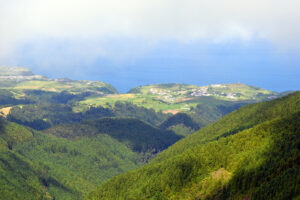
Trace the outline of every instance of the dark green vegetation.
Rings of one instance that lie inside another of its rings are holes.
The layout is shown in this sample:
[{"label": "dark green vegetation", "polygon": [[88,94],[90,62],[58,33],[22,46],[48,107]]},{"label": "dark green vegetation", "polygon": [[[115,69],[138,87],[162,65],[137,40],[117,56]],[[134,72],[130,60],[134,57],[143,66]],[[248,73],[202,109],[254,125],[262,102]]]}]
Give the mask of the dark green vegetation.
[{"label": "dark green vegetation", "polygon": [[[170,131],[164,131],[154,127],[139,120],[131,118],[101,118],[97,120],[84,121],[80,123],[66,124],[59,125],[45,131],[48,135],[24,127],[8,121],[1,119],[0,128],[0,149],[1,153],[0,164],[1,189],[0,194],[7,199],[83,199],[86,194],[96,188],[96,186],[111,177],[138,167],[152,158],[157,152],[161,151],[181,138]],[[64,105],[60,104],[52,104],[51,110],[43,113],[43,110],[36,109],[34,113],[42,115],[53,115],[51,119],[55,119],[59,122],[66,122],[68,111]],[[85,117],[92,116],[91,118],[104,113],[111,113],[108,109],[98,108],[94,108],[86,112]],[[119,111],[126,116],[126,109],[132,105],[128,105],[123,108],[121,104]],[[26,107],[39,108],[40,105],[26,105]],[[23,117],[27,117],[35,116],[29,113],[26,115],[19,114]],[[145,111],[144,107],[140,110]]]},{"label": "dark green vegetation", "polygon": [[[51,79],[35,74],[24,68],[0,68],[0,199],[85,199],[91,191],[90,198],[103,199],[233,199],[251,198],[256,199],[291,199],[300,190],[294,187],[299,181],[299,162],[297,165],[299,140],[296,134],[299,130],[299,93],[271,102],[247,106],[237,111],[235,110],[247,104],[262,101],[267,101],[280,96],[281,94],[242,84],[220,84],[201,87],[183,84],[170,84],[150,85],[132,89],[132,93],[120,94],[110,85],[99,81],[75,81],[68,79]],[[133,171],[112,179],[97,189],[98,186],[112,177],[129,171]],[[221,118],[223,118],[212,125],[207,125]],[[150,164],[137,169],[151,160]],[[174,143],[186,135],[185,139]],[[223,116],[233,111],[229,116]],[[197,133],[189,135],[199,129]]]},{"label": "dark green vegetation", "polygon": [[123,144],[106,134],[96,135],[89,135],[89,137],[78,138],[70,140],[41,133],[27,129],[25,127],[6,121],[2,119],[0,129],[0,199],[64,199],[83,199],[86,194],[105,180],[128,170],[136,168],[142,164],[141,157]]},{"label": "dark green vegetation", "polygon": [[23,104],[27,104],[31,102],[29,100],[19,99],[14,98],[14,97],[13,93],[7,90],[0,89],[0,108],[3,107],[5,107],[14,105]]},{"label": "dark green vegetation", "polygon": [[147,109],[143,107],[139,107],[130,103],[125,103],[117,102],[115,106],[106,108],[100,107],[92,107],[88,110],[83,112],[73,112],[72,105],[68,104],[32,104],[20,106],[16,106],[11,109],[9,114],[7,115],[7,119],[14,122],[28,126],[37,130],[43,130],[55,125],[67,123],[74,123],[89,119],[96,119],[104,117],[113,117],[134,118],[139,119],[154,125],[159,123],[168,117],[168,115],[163,114],[160,112],[156,112],[152,109]]},{"label": "dark green vegetation", "polygon": [[168,127],[168,129],[173,131],[180,135],[186,136],[199,129],[219,119],[223,116],[242,106],[252,103],[270,100],[280,96],[280,94],[255,87],[238,83],[236,84],[219,84],[200,87],[199,86],[183,84],[162,84],[142,86],[131,90],[126,94],[119,94],[97,97],[90,96],[79,102],[74,109],[77,110],[83,109],[90,106],[102,106],[108,108],[112,108],[121,102],[130,103],[141,107],[150,108],[166,114],[186,113],[197,125],[192,127],[186,125],[177,117],[172,118],[172,126]]},{"label": "dark green vegetation", "polygon": [[282,200],[299,198],[300,192],[299,184],[300,180],[299,166],[300,154],[300,91],[285,97],[268,102],[249,105],[235,111],[227,115],[218,121],[183,139],[173,145],[148,164],[138,169],[113,178],[102,185],[94,192],[90,194],[88,199],[124,199],[128,200],[139,199],[257,199],[271,199]]},{"label": "dark green vegetation", "polygon": [[[102,135],[91,137],[86,137],[72,141],[65,139],[43,134],[37,134],[33,141],[17,146],[15,151],[32,161],[35,166],[39,166],[47,176],[46,176],[43,184],[47,186],[50,194],[56,197],[56,199],[82,199],[85,194],[105,180],[111,177],[126,171],[140,166],[139,157],[128,148],[114,139],[106,135]],[[52,181],[51,177],[55,178],[60,184],[53,182]]]},{"label": "dark green vegetation", "polygon": [[31,140],[33,136],[32,132],[28,130],[28,129],[24,127],[7,121],[0,117],[0,148],[3,149],[12,149],[15,145],[23,143],[23,142]]},{"label": "dark green vegetation", "polygon": [[201,101],[194,107],[193,106],[189,112],[187,112],[194,120],[196,122],[199,124],[200,128],[205,126],[219,119],[225,115],[237,109],[250,103],[255,103],[250,101],[246,101],[238,102],[240,101],[235,102],[218,100],[213,98],[214,97],[200,97]]},{"label": "dark green vegetation", "polygon": [[191,108],[189,111],[175,114],[177,115],[172,116],[162,124],[163,128],[168,128],[166,129],[172,130],[178,134],[186,136],[215,121],[219,119],[229,113],[241,107],[252,102],[246,102],[248,101],[237,102],[225,101],[216,99],[212,97],[200,97],[189,102],[193,103],[197,102],[196,106]]},{"label": "dark green vegetation", "polygon": [[14,122],[28,126],[37,130],[43,130],[59,124],[70,123],[74,123],[89,119],[95,119],[103,117],[111,117],[134,118],[142,120],[155,126],[157,126],[169,117],[169,119],[161,125],[161,128],[175,131],[177,134],[186,136],[204,126],[215,121],[225,115],[242,106],[248,104],[245,102],[231,102],[214,99],[210,97],[202,97],[202,100],[194,107],[189,111],[184,114],[180,113],[178,115],[164,114],[161,112],[156,112],[152,109],[141,107],[128,102],[116,102],[114,106],[101,107],[90,107],[88,110],[80,112],[74,112],[71,104],[59,104],[55,103],[39,104],[30,104],[19,106],[13,106],[8,115],[7,114],[7,119]]},{"label": "dark green vegetation", "polygon": [[117,140],[121,143],[125,145],[133,151],[139,154],[139,158],[142,163],[146,162],[154,156],[159,152],[165,149],[183,137],[178,136],[171,131],[167,131],[161,130],[134,118],[102,118],[97,120],[84,121],[80,123],[74,124],[64,124],[56,126],[45,131],[45,133],[51,134],[60,137],[66,138],[72,140],[81,138],[86,137],[96,137],[98,134],[100,138],[102,134],[106,134]]},{"label": "dark green vegetation", "polygon": [[46,134],[35,131],[5,120],[1,118],[0,129],[0,175],[1,179],[0,184],[0,195],[6,199],[76,199],[83,199],[86,194],[96,188],[96,186],[111,177],[138,167],[153,157],[154,154],[163,150],[181,138],[170,131],[163,131],[141,121],[136,119],[116,118],[102,118],[97,120],[84,121],[76,124],[65,124],[59,125],[45,131]]},{"label": "dark green vegetation", "polygon": [[60,79],[50,79],[46,77],[34,74],[26,68],[14,68],[0,67],[0,115],[7,117],[8,120],[39,130],[43,130],[59,124],[70,123],[76,123],[84,120],[101,118],[102,117],[111,117],[136,118],[156,126],[160,124],[172,114],[183,112],[190,116],[194,122],[199,125],[191,127],[187,126],[179,120],[177,125],[174,119],[172,125],[169,129],[175,131],[177,134],[185,136],[202,127],[218,119],[237,108],[246,104],[264,100],[269,100],[280,95],[277,93],[242,84],[219,84],[200,87],[192,85],[182,84],[166,84],[150,85],[132,89],[128,94],[120,94],[110,85],[100,81],[74,81],[66,78]]},{"label": "dark green vegetation", "polygon": [[177,134],[180,135],[186,136],[194,132],[200,128],[199,124],[194,121],[188,114],[184,113],[178,113],[170,117],[166,120],[160,125],[160,128],[166,130],[171,130]]},{"label": "dark green vegetation", "polygon": [[41,171],[34,166],[32,162],[17,153],[12,150],[15,146],[24,142],[29,141],[33,138],[32,132],[21,126],[6,121],[0,118],[0,195],[1,199],[46,199],[47,194],[45,189],[43,185],[40,181],[41,175]]},{"label": "dark green vegetation", "polygon": [[1,199],[22,199],[26,200],[37,199],[53,199],[49,194],[44,186],[41,181],[43,178],[41,171],[37,169],[34,166],[32,162],[16,153],[9,151],[0,150],[0,191]]}]

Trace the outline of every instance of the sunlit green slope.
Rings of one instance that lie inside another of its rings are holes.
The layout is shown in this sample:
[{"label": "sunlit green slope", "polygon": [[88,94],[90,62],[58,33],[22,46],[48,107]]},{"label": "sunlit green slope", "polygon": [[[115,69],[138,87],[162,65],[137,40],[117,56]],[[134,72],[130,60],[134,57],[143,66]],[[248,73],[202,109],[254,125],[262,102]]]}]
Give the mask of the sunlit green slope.
[{"label": "sunlit green slope", "polygon": [[117,199],[121,200],[146,199],[230,199],[296,199],[300,193],[299,183],[300,183],[299,167],[300,153],[299,149],[300,143],[300,91],[286,97],[268,102],[245,106],[224,117],[220,120],[181,140],[172,146],[151,162],[143,167],[111,179],[102,185],[94,192],[90,194],[88,199]]},{"label": "sunlit green slope", "polygon": [[34,166],[34,164],[27,159],[12,151],[8,151],[0,150],[0,199],[12,200],[17,200],[22,199],[26,200],[39,199],[47,199],[49,200],[54,198],[48,193],[47,188],[43,185],[42,181],[44,177],[41,171]]},{"label": "sunlit green slope", "polygon": [[0,117],[0,148],[5,149],[13,149],[14,146],[18,144],[20,144],[24,142],[29,141],[33,138],[33,135],[31,131],[24,127],[7,121]]},{"label": "sunlit green slope", "polygon": [[72,124],[66,124],[55,126],[43,132],[39,132],[11,122],[1,119],[0,128],[0,196],[6,199],[41,199],[46,198],[59,200],[74,199],[82,199],[90,192],[96,189],[97,186],[109,178],[139,167],[152,158],[157,153],[167,148],[181,138],[170,131],[161,130],[139,120],[131,118],[102,118],[97,120],[84,121],[80,123]]},{"label": "sunlit green slope", "polygon": [[123,144],[106,134],[96,135],[80,138],[70,140],[30,130],[22,126],[1,119],[0,128],[0,199],[59,199],[63,200],[68,199],[83,199],[85,195],[101,183],[111,177],[138,167],[142,165],[141,156],[134,152]]},{"label": "sunlit green slope", "polygon": [[0,89],[5,90],[11,91],[14,95],[14,97],[20,100],[42,101],[49,100],[55,101],[58,97],[66,101],[67,100],[85,97],[91,95],[98,96],[102,96],[108,94],[114,94],[118,93],[116,89],[112,86],[106,83],[99,81],[76,81],[65,78],[57,79],[52,79],[39,75],[35,75],[29,70],[25,68],[13,67],[0,67]]},{"label": "sunlit green slope", "polygon": [[33,136],[32,132],[25,128],[19,125],[12,123],[6,121],[0,118],[0,199],[22,199],[26,200],[35,199],[49,199],[51,197],[44,186],[41,181],[44,177],[41,170],[38,168],[29,160],[12,150],[19,144],[32,140]]},{"label": "sunlit green slope", "polygon": [[208,104],[212,103],[213,104],[215,100],[219,100],[233,102],[254,102],[272,99],[278,97],[278,93],[239,83],[235,84],[217,84],[205,86],[199,86],[183,84],[164,84],[150,85],[134,88],[126,94],[111,95],[103,97],[88,97],[84,100],[80,102],[80,106],[100,105],[105,106],[108,104],[114,105],[115,102],[120,101],[125,101],[133,103],[137,105],[155,109],[157,111],[161,111],[174,114],[181,112],[189,111],[193,107],[200,103],[204,102]]},{"label": "sunlit green slope", "polygon": [[141,165],[139,156],[124,145],[111,137],[107,135],[100,135],[93,137],[87,137],[71,141],[66,139],[60,138],[50,135],[38,134],[38,132],[32,141],[16,146],[15,151],[30,160],[36,166],[42,169],[49,176],[54,178],[64,185],[60,186],[50,180],[46,179],[45,182],[51,195],[55,196],[55,199],[82,199],[84,195],[93,189],[102,182],[111,177],[135,168]]}]

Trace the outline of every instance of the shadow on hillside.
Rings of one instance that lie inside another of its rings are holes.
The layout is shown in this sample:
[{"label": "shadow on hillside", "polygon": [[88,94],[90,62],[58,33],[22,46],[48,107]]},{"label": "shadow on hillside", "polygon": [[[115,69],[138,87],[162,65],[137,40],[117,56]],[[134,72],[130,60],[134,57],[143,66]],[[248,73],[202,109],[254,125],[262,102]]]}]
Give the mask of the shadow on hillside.
[{"label": "shadow on hillside", "polygon": [[4,122],[5,124],[4,118],[3,120],[0,116],[0,134],[4,132]]},{"label": "shadow on hillside", "polygon": [[161,130],[146,123],[140,120],[132,118],[103,118],[93,121],[87,121],[88,125],[95,127],[99,133],[105,133],[117,140],[121,142],[130,143],[126,145],[130,148],[136,152],[143,153],[147,153],[150,149],[150,152],[157,153],[167,148],[182,138],[182,136],[177,136],[174,132],[170,131]]},{"label": "shadow on hillside", "polygon": [[278,120],[268,127],[270,132],[272,141],[269,150],[263,153],[264,158],[264,163],[255,168],[249,168],[246,163],[242,163],[238,170],[225,188],[223,188],[222,193],[211,198],[214,199],[227,199],[238,195],[242,196],[246,199],[292,199],[300,192],[297,186],[300,177],[299,172],[299,165],[300,155],[299,151],[300,147],[300,139],[299,135],[300,131],[300,112],[288,118]]}]

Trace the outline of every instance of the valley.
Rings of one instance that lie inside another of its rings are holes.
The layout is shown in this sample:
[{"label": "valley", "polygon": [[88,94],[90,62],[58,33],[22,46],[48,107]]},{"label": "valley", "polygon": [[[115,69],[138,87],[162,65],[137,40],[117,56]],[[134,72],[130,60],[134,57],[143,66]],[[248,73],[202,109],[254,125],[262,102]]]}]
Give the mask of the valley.
[{"label": "valley", "polygon": [[235,111],[216,122],[181,140],[173,145],[148,164],[138,169],[111,179],[89,195],[88,199],[216,199],[297,199],[299,192],[299,158],[300,152],[299,148],[300,106],[300,92],[269,102],[249,105]]},{"label": "valley", "polygon": [[10,67],[0,67],[0,199],[45,199],[49,200],[98,199],[133,199],[248,199],[293,199],[299,192],[299,164],[299,125],[300,99],[299,92],[291,92],[279,93],[240,83],[228,84],[216,84],[201,86],[174,83],[149,85],[133,88],[127,93],[120,93],[111,85],[102,81],[72,80],[65,78],[51,79],[41,75],[36,75],[26,68]]}]

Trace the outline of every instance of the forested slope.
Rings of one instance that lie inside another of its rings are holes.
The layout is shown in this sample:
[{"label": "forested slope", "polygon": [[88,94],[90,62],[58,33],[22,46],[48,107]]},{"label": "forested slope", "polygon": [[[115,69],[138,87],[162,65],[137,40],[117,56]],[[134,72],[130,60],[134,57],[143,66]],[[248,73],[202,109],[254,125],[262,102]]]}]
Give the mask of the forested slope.
[{"label": "forested slope", "polygon": [[5,121],[4,119],[0,118],[0,199],[22,199],[26,200],[33,199],[46,199],[49,197],[51,197],[47,191],[41,180],[44,178],[40,169],[34,166],[32,162],[14,151],[15,146],[24,142],[32,140],[33,136],[32,132],[25,128],[19,125]]},{"label": "forested slope", "polygon": [[135,168],[142,165],[138,155],[121,143],[107,135],[103,135],[90,138],[84,138],[72,141],[50,135],[46,135],[41,133],[36,133],[36,135],[32,141],[16,146],[16,152],[30,160],[35,166],[40,168],[48,176],[52,177],[62,183],[62,186],[57,186],[57,184],[49,179],[45,179],[45,183],[48,187],[49,193],[57,199],[81,199],[90,191],[105,180],[111,177]]},{"label": "forested slope", "polygon": [[74,112],[71,104],[59,104],[55,103],[49,104],[49,103],[25,105],[12,107],[7,117],[8,120],[33,128],[37,130],[43,130],[59,124],[71,123],[75,123],[79,122],[83,120],[94,119],[98,119],[104,117],[120,117],[127,118],[129,117],[138,119],[149,123],[153,125],[160,123],[169,116],[160,112],[156,112],[152,109],[148,109],[143,107],[139,107],[130,103],[122,103],[118,102],[113,108],[111,107],[106,108],[100,107],[92,107],[85,111],[81,112]]},{"label": "forested slope", "polygon": [[79,199],[83,199],[86,194],[108,178],[141,166],[141,156],[135,153],[123,144],[106,134],[97,135],[93,137],[80,138],[76,140],[69,140],[51,135],[47,135],[7,121],[0,118],[0,199]]},{"label": "forested slope", "polygon": [[88,199],[190,199],[295,199],[299,197],[299,189],[300,178],[299,167],[300,153],[299,149],[300,143],[300,91],[288,96],[273,101],[246,106],[224,117],[218,121],[176,143],[151,162],[143,167],[111,179],[102,185],[94,192],[90,194]]},{"label": "forested slope", "polygon": [[161,130],[155,127],[140,120],[132,118],[101,118],[96,120],[89,120],[74,124],[64,124],[52,127],[44,132],[46,133],[69,139],[70,140],[87,137],[96,137],[101,135],[106,134],[124,144],[128,147],[133,151],[138,153],[143,156],[144,162],[151,158],[157,153],[167,148],[173,144],[177,141],[182,138],[171,131],[165,130]]},{"label": "forested slope", "polygon": [[191,135],[180,141],[176,143],[170,148],[161,155],[158,159],[163,159],[168,157],[182,152],[187,149],[206,142],[216,140],[220,137],[224,137],[252,127],[260,123],[277,118],[289,116],[291,114],[297,112],[300,108],[300,92],[295,92],[295,93],[272,101],[259,103],[255,104],[247,105],[225,116],[216,122],[205,127],[196,133]]},{"label": "forested slope", "polygon": [[140,167],[157,153],[167,148],[181,138],[170,131],[161,130],[139,120],[131,118],[101,118],[97,120],[89,120],[73,124],[62,124],[41,132],[8,121],[0,117],[0,175],[1,179],[0,184],[0,196],[6,199],[63,199],[83,199],[90,191],[95,190],[97,186],[107,179],[133,169]]}]

